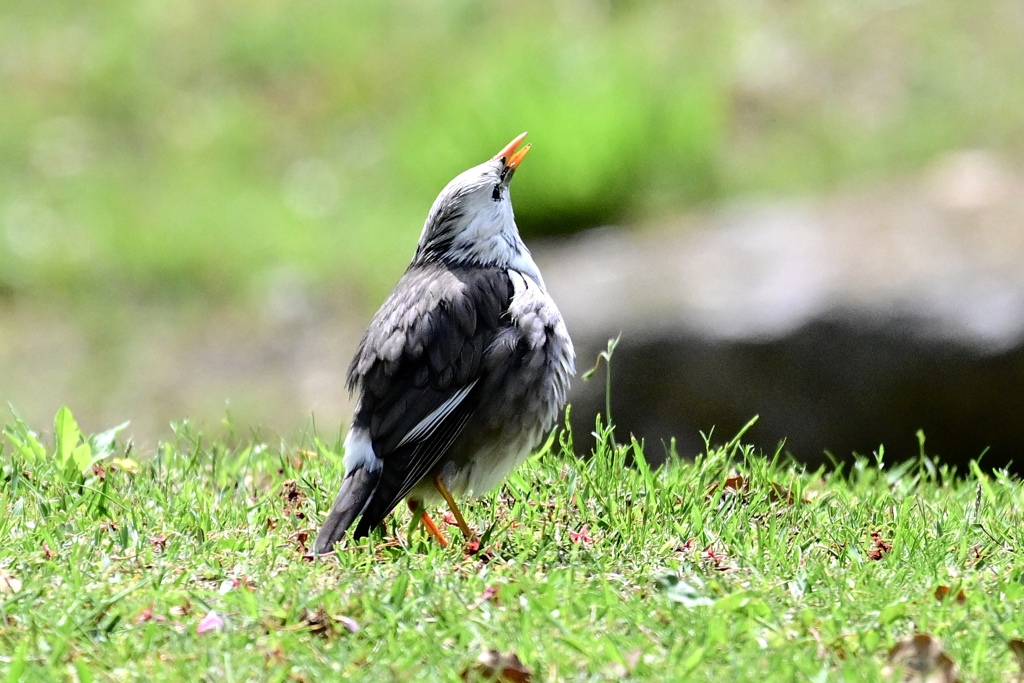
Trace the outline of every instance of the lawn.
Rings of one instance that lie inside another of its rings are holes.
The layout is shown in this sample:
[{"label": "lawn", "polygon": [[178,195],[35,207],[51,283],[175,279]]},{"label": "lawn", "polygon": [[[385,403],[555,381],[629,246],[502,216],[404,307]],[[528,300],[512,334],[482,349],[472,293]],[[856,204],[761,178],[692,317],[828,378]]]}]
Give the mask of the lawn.
[{"label": "lawn", "polygon": [[444,550],[418,530],[408,537],[404,508],[368,542],[347,542],[336,556],[310,561],[303,554],[335,492],[341,469],[338,439],[315,437],[313,429],[289,442],[268,443],[255,435],[215,443],[179,424],[175,439],[150,453],[134,453],[113,431],[83,437],[69,411],[62,410],[46,439],[13,416],[4,431],[0,484],[0,673],[7,681],[104,680],[318,681],[331,679],[457,681],[484,673],[477,659],[489,650],[516,655],[521,665],[508,663],[507,680],[883,680],[891,647],[917,633],[938,638],[965,681],[1007,681],[1020,671],[1012,652],[1024,630],[1024,576],[1018,552],[1024,540],[1021,483],[1001,473],[951,472],[925,455],[892,468],[877,454],[842,472],[807,472],[779,457],[755,453],[737,438],[654,471],[645,466],[640,444],[615,447],[607,437],[593,456],[579,458],[565,432],[516,472],[500,490],[463,508],[482,534],[480,551],[470,553],[451,527],[451,545]]}]

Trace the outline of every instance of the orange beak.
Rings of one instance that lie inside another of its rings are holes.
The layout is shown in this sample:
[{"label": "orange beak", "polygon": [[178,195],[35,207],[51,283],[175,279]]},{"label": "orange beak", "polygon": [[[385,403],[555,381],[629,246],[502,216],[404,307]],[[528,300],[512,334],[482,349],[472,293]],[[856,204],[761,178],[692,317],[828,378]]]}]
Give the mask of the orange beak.
[{"label": "orange beak", "polygon": [[517,147],[528,133],[524,132],[515,138],[498,153],[495,157],[497,159],[503,159],[506,166],[514,170],[526,155],[531,147],[529,143],[517,151]]}]

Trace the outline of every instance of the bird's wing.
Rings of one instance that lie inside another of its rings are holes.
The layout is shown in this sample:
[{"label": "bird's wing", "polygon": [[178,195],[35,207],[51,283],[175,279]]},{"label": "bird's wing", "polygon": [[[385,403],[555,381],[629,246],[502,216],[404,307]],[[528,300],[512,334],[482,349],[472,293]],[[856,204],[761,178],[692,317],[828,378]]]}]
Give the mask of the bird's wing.
[{"label": "bird's wing", "polygon": [[398,443],[396,449],[409,444],[424,441],[430,437],[458,408],[477,384],[479,377],[468,384],[458,389],[443,403],[425,417],[403,436],[402,440]]},{"label": "bird's wing", "polygon": [[438,265],[410,267],[371,323],[349,370],[349,386],[361,390],[353,425],[368,429],[375,454],[382,460],[383,470],[380,481],[356,531],[356,535],[381,521],[444,456],[477,407],[484,353],[503,325],[513,289],[506,273],[499,269],[461,269]]}]

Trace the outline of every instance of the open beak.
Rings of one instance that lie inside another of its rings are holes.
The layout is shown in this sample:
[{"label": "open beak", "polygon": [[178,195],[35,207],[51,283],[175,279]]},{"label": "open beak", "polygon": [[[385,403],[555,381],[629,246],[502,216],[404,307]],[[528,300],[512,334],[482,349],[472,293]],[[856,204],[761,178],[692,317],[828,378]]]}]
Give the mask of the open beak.
[{"label": "open beak", "polygon": [[528,144],[517,150],[518,146],[528,133],[524,132],[515,138],[498,153],[494,158],[502,160],[506,167],[514,171],[526,155],[532,145]]}]

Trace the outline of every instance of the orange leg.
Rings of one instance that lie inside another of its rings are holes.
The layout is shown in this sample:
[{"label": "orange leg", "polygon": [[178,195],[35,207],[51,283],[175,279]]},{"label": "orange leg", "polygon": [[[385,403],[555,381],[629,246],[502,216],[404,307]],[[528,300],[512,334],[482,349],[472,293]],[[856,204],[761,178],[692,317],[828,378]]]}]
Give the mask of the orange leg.
[{"label": "orange leg", "polygon": [[[408,505],[414,517],[414,525],[417,514],[425,529],[430,535],[435,538],[442,547],[447,547],[448,543],[441,531],[430,517],[419,501],[409,500]],[[410,526],[410,533],[414,527]]]},{"label": "orange leg", "polygon": [[475,536],[469,527],[464,518],[453,497],[444,485],[439,476],[435,476],[433,480],[436,488],[445,500],[450,508],[460,529],[464,535],[467,541],[475,539]]}]

